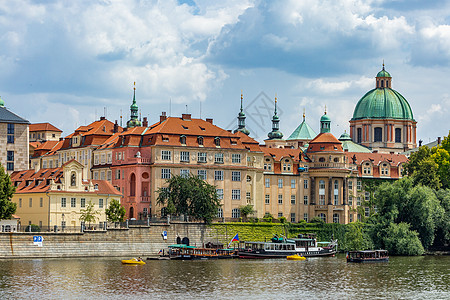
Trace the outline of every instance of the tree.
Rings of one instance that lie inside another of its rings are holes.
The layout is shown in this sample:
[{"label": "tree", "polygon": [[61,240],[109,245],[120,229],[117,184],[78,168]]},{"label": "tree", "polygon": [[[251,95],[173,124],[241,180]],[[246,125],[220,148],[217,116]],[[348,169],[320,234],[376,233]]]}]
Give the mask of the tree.
[{"label": "tree", "polygon": [[253,205],[247,204],[249,205],[241,206],[239,207],[241,216],[245,219],[243,220],[247,220],[248,215],[252,215],[253,214],[256,212],[253,207]]},{"label": "tree", "polygon": [[110,203],[108,208],[105,211],[107,218],[108,222],[122,222],[124,221],[126,212],[124,207],[122,206],[118,200],[114,199],[110,202]]},{"label": "tree", "polygon": [[450,243],[450,189],[444,189],[446,190],[441,189],[436,192],[437,197],[440,202],[441,207],[444,209],[444,213],[440,221],[437,225],[436,235],[434,243],[434,246],[441,247]]},{"label": "tree", "polygon": [[341,250],[348,251],[364,250],[373,248],[372,242],[369,236],[364,231],[364,227],[363,223],[355,222],[346,225],[346,232],[344,236],[344,241],[342,244],[346,246],[343,248],[340,242],[340,246]]},{"label": "tree", "polygon": [[188,175],[190,176],[173,176],[165,182],[169,185],[167,187],[161,188],[157,191],[158,194],[157,203],[166,207],[166,212],[169,214],[181,215],[183,214],[188,215],[196,219],[200,219],[209,225],[216,216],[221,204],[217,194],[216,187],[209,184],[197,176]]},{"label": "tree", "polygon": [[397,255],[406,255],[410,256],[415,255],[421,255],[424,253],[424,249],[418,237],[418,233],[410,229],[410,225],[404,222],[397,224],[391,223],[386,230],[383,242],[386,248],[390,254]]},{"label": "tree", "polygon": [[11,201],[11,199],[15,191],[15,187],[12,186],[10,177],[5,171],[2,165],[0,163],[0,220],[5,219],[10,219],[15,212],[17,207],[17,204]]},{"label": "tree", "polygon": [[94,209],[94,204],[90,201],[86,208],[79,211],[81,212],[80,221],[81,221],[85,223],[88,223],[88,227],[90,227],[90,223],[93,222],[94,224],[98,218],[99,212]]}]

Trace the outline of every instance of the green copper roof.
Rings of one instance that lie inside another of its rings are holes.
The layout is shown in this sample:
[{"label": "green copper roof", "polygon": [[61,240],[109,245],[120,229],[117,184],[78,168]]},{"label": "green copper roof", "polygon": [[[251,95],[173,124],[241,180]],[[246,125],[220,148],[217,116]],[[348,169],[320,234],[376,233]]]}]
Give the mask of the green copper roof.
[{"label": "green copper roof", "polygon": [[388,72],[384,70],[384,66],[383,69],[379,72],[378,73],[376,77],[391,77],[391,76]]},{"label": "green copper roof", "polygon": [[303,121],[294,131],[289,137],[287,140],[311,140],[318,135],[316,133],[306,122],[304,118]]},{"label": "green copper roof", "polygon": [[367,153],[371,153],[371,150],[361,145],[354,143],[348,133],[345,132],[340,136],[339,141],[343,142],[342,143],[342,146],[345,152],[346,151],[350,152]]},{"label": "green copper roof", "polygon": [[360,99],[355,108],[352,120],[365,119],[391,119],[414,120],[412,111],[408,102],[401,94],[394,90],[389,88],[377,88],[370,91]]},{"label": "green copper roof", "polygon": [[331,120],[329,116],[325,113],[322,117],[321,116],[320,122],[325,122],[323,121],[327,122],[331,122]]}]

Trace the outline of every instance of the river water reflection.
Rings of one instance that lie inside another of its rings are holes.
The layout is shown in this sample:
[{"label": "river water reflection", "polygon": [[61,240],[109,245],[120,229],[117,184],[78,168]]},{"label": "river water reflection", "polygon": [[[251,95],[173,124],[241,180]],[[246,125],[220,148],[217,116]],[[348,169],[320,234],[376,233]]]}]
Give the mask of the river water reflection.
[{"label": "river water reflection", "polygon": [[388,263],[361,264],[347,264],[343,255],[328,258],[310,258],[305,261],[267,260],[237,260],[181,261],[149,261],[143,266],[122,265],[119,259],[108,258],[98,259],[46,259],[0,260],[0,299],[103,299],[148,298],[163,299],[197,299],[201,298],[232,299],[297,299],[305,297],[311,299],[450,299],[450,257],[435,257],[431,256],[417,257],[392,257]]}]

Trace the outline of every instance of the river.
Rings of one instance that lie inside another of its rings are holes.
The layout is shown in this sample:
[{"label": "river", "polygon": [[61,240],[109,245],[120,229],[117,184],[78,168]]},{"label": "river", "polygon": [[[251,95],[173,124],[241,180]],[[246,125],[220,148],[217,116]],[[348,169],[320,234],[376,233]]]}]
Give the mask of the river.
[{"label": "river", "polygon": [[112,258],[60,259],[28,259],[0,260],[0,299],[151,299],[298,299],[302,298],[315,299],[450,299],[450,256],[391,257],[389,263],[355,264],[347,264],[343,254],[335,257],[323,258],[309,258],[305,261],[269,260],[241,260],[163,261],[147,261],[146,265],[140,266],[122,265],[119,259]]}]

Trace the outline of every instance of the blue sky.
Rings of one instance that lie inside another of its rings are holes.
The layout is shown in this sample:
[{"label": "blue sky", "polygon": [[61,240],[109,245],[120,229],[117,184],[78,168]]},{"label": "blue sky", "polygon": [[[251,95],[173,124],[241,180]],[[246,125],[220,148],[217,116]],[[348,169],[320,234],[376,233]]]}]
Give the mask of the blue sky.
[{"label": "blue sky", "polygon": [[136,97],[143,116],[156,123],[162,110],[175,117],[187,111],[195,117],[213,118],[216,125],[234,130],[242,89],[248,126],[257,140],[262,141],[271,129],[270,121],[275,95],[278,99],[281,130],[287,138],[299,124],[304,110],[309,124],[317,131],[325,106],[332,121],[332,133],[338,138],[348,127],[355,105],[364,94],[375,86],[375,76],[384,62],[393,79],[392,87],[409,101],[418,124],[418,137],[426,142],[448,134],[450,127],[447,121],[450,109],[450,5],[448,1],[421,1],[345,0],[341,1],[293,0],[268,1],[238,0],[209,1],[205,0],[166,1],[124,0],[35,1],[17,0],[0,2],[0,95],[11,110],[33,122],[50,122],[64,131],[63,135],[69,134],[78,126],[87,124],[105,114],[112,121],[120,118],[121,110],[125,122],[129,118],[134,82],[136,82]]}]

